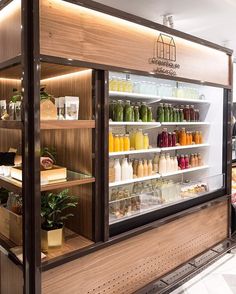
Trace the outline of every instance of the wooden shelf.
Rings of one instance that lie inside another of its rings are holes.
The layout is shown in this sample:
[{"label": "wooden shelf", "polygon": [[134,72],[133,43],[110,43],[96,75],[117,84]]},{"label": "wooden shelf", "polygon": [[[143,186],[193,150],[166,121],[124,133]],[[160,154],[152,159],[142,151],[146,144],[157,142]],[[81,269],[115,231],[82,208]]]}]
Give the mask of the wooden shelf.
[{"label": "wooden shelf", "polygon": [[40,126],[41,130],[64,129],[72,129],[91,128],[95,128],[95,120],[44,120],[46,121],[41,121]]},{"label": "wooden shelf", "polygon": [[22,123],[21,121],[8,121],[0,120],[0,128],[5,129],[22,129],[23,124]]},{"label": "wooden shelf", "polygon": [[194,99],[190,99],[174,97],[163,97],[156,95],[145,94],[135,93],[122,92],[114,91],[110,91],[109,94],[109,96],[115,98],[115,97],[120,98],[132,98],[144,100],[153,100],[156,102],[162,101],[171,102],[195,103],[200,104],[210,104],[211,102],[207,100]]},{"label": "wooden shelf", "polygon": [[91,245],[95,243],[92,241],[66,228],[65,231],[65,241],[62,247],[57,249],[52,249],[47,253],[46,254],[46,258],[43,259],[43,262],[45,262],[49,261],[53,259],[72,252],[78,250],[82,249]]},{"label": "wooden shelf", "polygon": [[[80,185],[83,185],[95,182],[95,178],[94,177],[83,174],[70,171],[67,171],[67,179],[64,181],[57,181],[44,184],[41,185],[41,191],[47,191],[57,189],[62,189]],[[22,187],[22,183],[19,181],[9,177],[0,176],[0,187],[2,187],[8,190],[18,194],[21,194]]]}]

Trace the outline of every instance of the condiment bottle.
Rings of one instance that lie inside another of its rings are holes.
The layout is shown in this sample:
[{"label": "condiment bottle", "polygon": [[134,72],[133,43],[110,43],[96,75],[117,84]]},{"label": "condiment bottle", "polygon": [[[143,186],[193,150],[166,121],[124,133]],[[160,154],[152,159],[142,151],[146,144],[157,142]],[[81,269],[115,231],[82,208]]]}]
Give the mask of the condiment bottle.
[{"label": "condiment bottle", "polygon": [[120,150],[120,140],[119,135],[116,134],[113,143],[114,141],[114,147],[113,150],[114,148],[113,152],[119,152]]},{"label": "condiment bottle", "polygon": [[112,131],[110,128],[109,133],[109,152],[113,152],[113,146],[114,148],[113,144],[114,146],[113,137]]},{"label": "condiment bottle", "polygon": [[149,160],[148,163],[148,176],[151,176],[152,175],[153,167],[152,160]]},{"label": "condiment bottle", "polygon": [[147,161],[145,158],[143,166],[143,174],[144,178],[146,176],[148,176],[148,168]]},{"label": "condiment bottle", "polygon": [[130,141],[129,134],[126,134],[124,138],[124,151],[129,151],[130,149]]},{"label": "condiment bottle", "polygon": [[190,121],[193,122],[195,121],[195,114],[194,105],[191,105],[190,108]]},{"label": "condiment bottle", "polygon": [[171,172],[171,164],[170,155],[168,152],[166,155],[166,170],[167,174],[169,172]]},{"label": "condiment bottle", "polygon": [[153,171],[156,173],[158,173],[158,170],[159,158],[158,154],[155,154],[153,161]]},{"label": "condiment bottle", "polygon": [[138,164],[137,171],[137,177],[143,177],[144,176],[143,165],[142,161],[140,160]]},{"label": "condiment bottle", "polygon": [[124,135],[120,135],[119,139],[120,137],[120,151],[124,151]]},{"label": "condiment bottle", "polygon": [[144,133],[143,138],[143,147],[144,149],[148,149],[149,147],[149,138],[148,133]]},{"label": "condiment bottle", "polygon": [[165,104],[164,107],[164,122],[169,122],[169,109],[168,104]]},{"label": "condiment bottle", "polygon": [[121,168],[119,159],[115,159],[114,170],[115,168],[115,182],[121,181]]},{"label": "condiment bottle", "polygon": [[168,137],[167,128],[164,128],[162,132],[162,146],[160,147],[168,147]]},{"label": "condiment bottle", "polygon": [[163,103],[160,103],[157,110],[157,121],[162,122],[166,121],[164,119],[164,112]]},{"label": "condiment bottle", "polygon": [[144,141],[142,129],[140,129],[136,132],[135,137],[135,148],[136,150],[140,150],[144,148]]},{"label": "condiment bottle", "polygon": [[172,145],[173,147],[176,146],[177,141],[176,138],[176,134],[174,131],[172,134]]},{"label": "condiment bottle", "polygon": [[124,181],[128,179],[129,179],[129,165],[127,159],[128,158],[124,158],[122,161],[121,170],[121,180]]},{"label": "condiment bottle", "polygon": [[185,158],[185,169],[188,169],[189,167],[189,156],[187,155],[186,154],[184,160]]},{"label": "condiment bottle", "polygon": [[129,179],[133,179],[133,170],[132,161],[131,161],[127,164],[129,164]]},{"label": "condiment bottle", "polygon": [[190,159],[190,164],[192,168],[195,167],[195,159],[194,154],[191,154]]},{"label": "condiment bottle", "polygon": [[189,122],[190,120],[190,112],[189,105],[186,105],[184,109],[184,119]]},{"label": "condiment bottle", "polygon": [[164,154],[161,154],[161,156],[159,162],[159,167],[158,169],[160,174],[162,174],[166,173],[166,159]]},{"label": "condiment bottle", "polygon": [[181,155],[179,162],[179,165],[181,170],[185,169],[185,160],[184,155]]}]

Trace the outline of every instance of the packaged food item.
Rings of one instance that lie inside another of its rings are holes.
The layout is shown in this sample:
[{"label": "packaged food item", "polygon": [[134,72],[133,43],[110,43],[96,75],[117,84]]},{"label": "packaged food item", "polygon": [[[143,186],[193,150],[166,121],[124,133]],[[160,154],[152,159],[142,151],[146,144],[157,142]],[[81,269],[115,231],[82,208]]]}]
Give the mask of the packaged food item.
[{"label": "packaged food item", "polygon": [[195,121],[195,112],[194,105],[191,105],[190,108],[190,121],[193,122]]},{"label": "packaged food item", "polygon": [[151,176],[152,175],[153,167],[152,160],[149,160],[148,163],[148,176]]},{"label": "packaged food item", "polygon": [[109,183],[115,182],[115,173],[114,160],[110,160],[109,163]]},{"label": "packaged food item", "polygon": [[48,169],[52,169],[53,165],[53,160],[49,157],[40,157],[40,163],[43,168],[43,169],[48,170]]},{"label": "packaged food item", "polygon": [[185,169],[188,169],[190,167],[189,164],[189,156],[187,155],[186,154],[184,158],[185,160]]},{"label": "packaged food item", "polygon": [[124,151],[124,136],[122,133],[119,137],[120,142],[120,146],[119,151]]},{"label": "packaged food item", "polygon": [[167,172],[166,167],[166,159],[164,154],[161,154],[161,156],[159,162],[159,167],[158,169],[160,174],[163,174]]},{"label": "packaged food item", "polygon": [[116,102],[117,101],[113,100],[109,103],[109,120],[110,118],[113,122],[115,119],[114,120],[115,114],[114,116]]},{"label": "packaged food item", "polygon": [[179,160],[179,166],[181,170],[185,169],[185,160],[184,155],[181,155],[180,159]]},{"label": "packaged food item", "polygon": [[170,154],[168,152],[166,155],[166,172],[168,173],[172,171],[171,164]]},{"label": "packaged food item", "polygon": [[133,170],[132,161],[130,161],[129,164],[129,179],[133,179]]},{"label": "packaged food item", "polygon": [[186,105],[184,109],[184,119],[188,122],[192,121],[191,120],[190,111],[189,105]]},{"label": "packaged food item", "polygon": [[68,120],[78,120],[79,118],[79,97],[65,96],[65,119]]},{"label": "packaged food item", "polygon": [[164,122],[169,122],[170,117],[169,119],[170,112],[169,114],[169,108],[168,104],[165,104],[164,107]]},{"label": "packaged food item", "polygon": [[129,171],[129,165],[127,159],[128,158],[124,158],[122,161],[121,168],[121,180],[123,181],[128,180],[130,176]]},{"label": "packaged food item", "polygon": [[141,160],[140,160],[138,164],[137,171],[137,177],[143,177],[144,175],[143,164]]},{"label": "packaged food item", "polygon": [[140,119],[139,108],[140,107],[136,106],[134,108],[134,122],[139,122]]}]

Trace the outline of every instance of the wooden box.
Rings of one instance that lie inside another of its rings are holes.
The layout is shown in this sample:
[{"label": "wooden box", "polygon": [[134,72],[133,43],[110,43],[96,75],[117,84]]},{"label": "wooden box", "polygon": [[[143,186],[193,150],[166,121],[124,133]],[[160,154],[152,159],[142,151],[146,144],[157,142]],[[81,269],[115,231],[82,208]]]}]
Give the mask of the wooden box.
[{"label": "wooden box", "polygon": [[[41,183],[48,182],[64,180],[67,178],[67,169],[64,167],[62,167],[54,165],[52,168],[53,169],[47,169],[49,170],[42,169],[40,174],[41,176]],[[17,180],[22,181],[22,168],[20,167],[13,167],[11,170],[11,177]]]},{"label": "wooden box", "polygon": [[22,216],[18,215],[7,209],[3,206],[0,206],[0,233],[13,242],[17,245],[22,245]]}]

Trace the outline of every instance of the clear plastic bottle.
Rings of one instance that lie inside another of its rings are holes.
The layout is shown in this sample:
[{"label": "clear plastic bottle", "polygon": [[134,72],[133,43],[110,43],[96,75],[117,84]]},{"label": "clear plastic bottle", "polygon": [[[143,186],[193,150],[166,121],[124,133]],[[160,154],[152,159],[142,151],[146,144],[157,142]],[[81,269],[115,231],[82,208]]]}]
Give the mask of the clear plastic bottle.
[{"label": "clear plastic bottle", "polygon": [[177,156],[175,156],[174,159],[174,171],[178,171],[178,163]]}]

